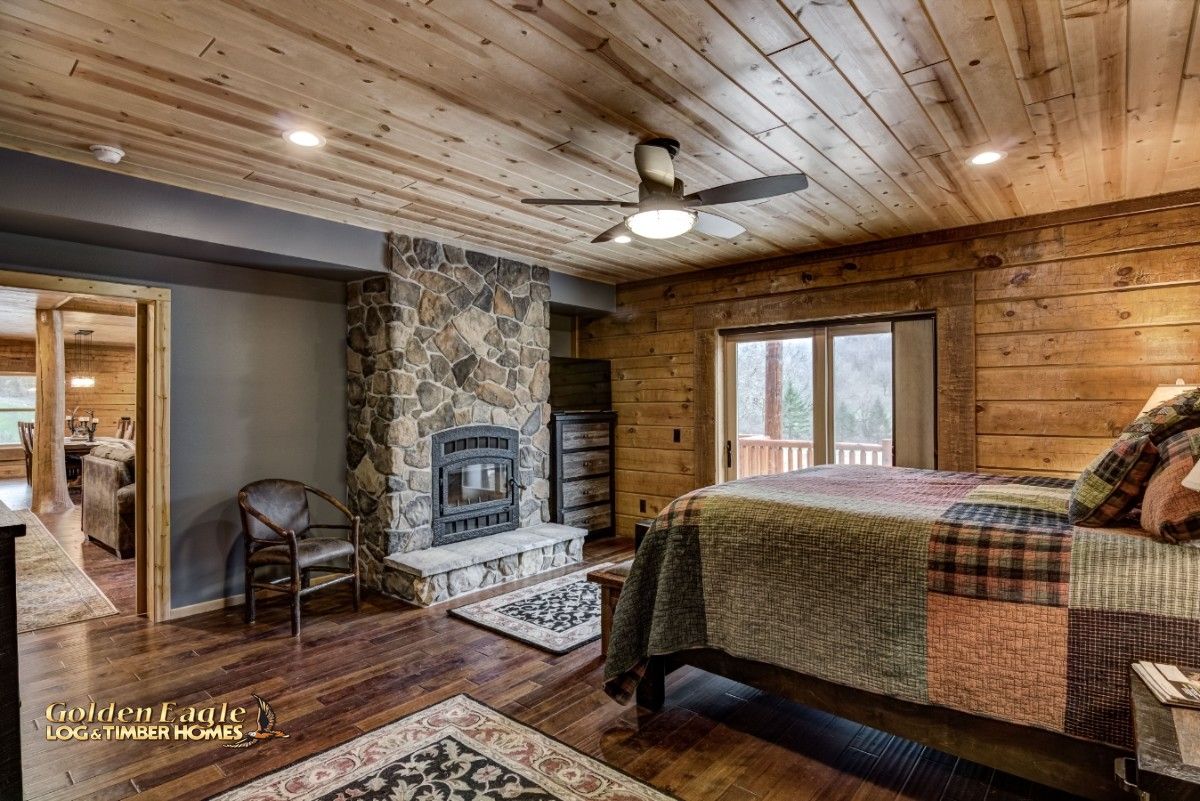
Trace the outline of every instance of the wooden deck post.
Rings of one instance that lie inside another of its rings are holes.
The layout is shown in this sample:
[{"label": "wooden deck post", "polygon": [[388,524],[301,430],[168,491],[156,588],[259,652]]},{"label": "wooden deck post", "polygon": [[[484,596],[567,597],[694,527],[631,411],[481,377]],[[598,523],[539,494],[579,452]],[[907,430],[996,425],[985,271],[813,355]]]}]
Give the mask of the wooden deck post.
[{"label": "wooden deck post", "polygon": [[33,491],[32,509],[36,513],[58,513],[69,510],[72,506],[67,484],[63,438],[65,419],[65,374],[62,314],[59,310],[39,309],[36,314],[36,390],[32,487]]}]

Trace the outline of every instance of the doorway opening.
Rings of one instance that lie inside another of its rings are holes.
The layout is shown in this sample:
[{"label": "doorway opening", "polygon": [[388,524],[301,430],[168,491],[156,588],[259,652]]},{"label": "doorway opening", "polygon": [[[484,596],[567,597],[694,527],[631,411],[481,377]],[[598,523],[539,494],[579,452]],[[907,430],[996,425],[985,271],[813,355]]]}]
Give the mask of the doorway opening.
[{"label": "doorway opening", "polygon": [[168,433],[167,429],[169,290],[0,270],[0,500],[25,519],[27,534],[17,542],[17,560],[18,630],[28,631],[115,614],[144,614],[157,621],[169,618]]}]

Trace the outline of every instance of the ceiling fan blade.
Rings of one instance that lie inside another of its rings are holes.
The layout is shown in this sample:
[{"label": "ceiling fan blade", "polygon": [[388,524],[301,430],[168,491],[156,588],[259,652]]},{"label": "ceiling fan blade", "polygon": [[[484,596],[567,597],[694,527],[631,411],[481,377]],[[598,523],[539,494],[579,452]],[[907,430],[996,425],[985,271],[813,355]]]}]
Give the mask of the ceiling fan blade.
[{"label": "ceiling fan blade", "polygon": [[590,242],[595,243],[601,243],[611,241],[619,236],[624,236],[631,237],[632,235],[624,221],[615,225],[597,236]]},{"label": "ceiling fan blade", "polygon": [[685,196],[684,201],[697,201],[704,205],[713,205],[734,202],[740,202],[766,198],[802,190],[808,187],[807,177],[802,173],[780,175],[757,178],[723,185],[699,191]]},{"label": "ceiling fan blade", "polygon": [[537,198],[522,198],[520,202],[524,204],[533,205],[556,205],[579,206],[636,206],[637,204],[617,200],[603,199],[553,198],[549,199]]},{"label": "ceiling fan blade", "polygon": [[657,184],[669,189],[673,189],[675,185],[675,177],[671,154],[666,148],[651,144],[637,144],[634,150],[635,164],[642,181]]},{"label": "ceiling fan blade", "polygon": [[745,227],[736,222],[720,216],[699,210],[692,231],[708,235],[729,239],[735,238],[746,231]]}]

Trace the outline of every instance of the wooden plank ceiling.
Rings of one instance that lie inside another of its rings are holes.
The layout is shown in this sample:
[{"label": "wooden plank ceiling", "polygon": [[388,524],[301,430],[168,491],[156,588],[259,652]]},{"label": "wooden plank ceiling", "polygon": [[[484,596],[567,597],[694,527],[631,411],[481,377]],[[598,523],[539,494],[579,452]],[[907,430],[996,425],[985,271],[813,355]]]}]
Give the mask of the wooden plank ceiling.
[{"label": "wooden plank ceiling", "polygon": [[93,344],[123,345],[132,346],[136,343],[136,302],[45,290],[31,290],[0,286],[0,339],[34,340],[37,309],[58,309],[62,311],[64,336],[69,343],[77,330],[93,330]]},{"label": "wooden plank ceiling", "polygon": [[[855,242],[1200,186],[1200,59],[1195,0],[527,0],[204,0],[6,0],[0,7],[0,145],[91,165],[89,143],[118,144],[129,153],[119,172],[354,224],[463,241],[582,275],[616,282]],[[813,181],[807,193],[717,209],[746,225],[748,233],[731,242],[690,236],[668,242],[590,245],[588,240],[620,219],[613,209],[521,207],[520,196],[636,197],[631,146],[649,135],[671,135],[683,141],[676,168],[690,189],[799,169]],[[282,141],[282,130],[309,127],[328,138],[325,148],[308,152]],[[964,159],[982,149],[1004,150],[1008,158],[990,167],[969,167]]]}]

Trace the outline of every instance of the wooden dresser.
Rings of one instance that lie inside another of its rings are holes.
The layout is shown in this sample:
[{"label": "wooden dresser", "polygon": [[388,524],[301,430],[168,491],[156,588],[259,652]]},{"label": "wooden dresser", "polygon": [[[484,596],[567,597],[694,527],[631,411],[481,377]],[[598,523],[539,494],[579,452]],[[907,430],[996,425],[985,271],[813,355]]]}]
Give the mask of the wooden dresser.
[{"label": "wooden dresser", "polygon": [[616,412],[555,412],[551,419],[552,453],[551,497],[553,521],[587,529],[589,537],[612,536],[615,532],[614,454],[613,449]]}]

